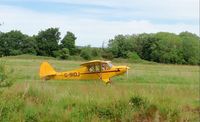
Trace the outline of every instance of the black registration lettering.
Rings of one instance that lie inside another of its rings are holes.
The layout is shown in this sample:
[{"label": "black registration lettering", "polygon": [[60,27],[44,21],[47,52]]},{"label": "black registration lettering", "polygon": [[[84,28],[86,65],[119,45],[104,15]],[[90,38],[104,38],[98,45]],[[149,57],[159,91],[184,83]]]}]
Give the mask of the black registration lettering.
[{"label": "black registration lettering", "polygon": [[69,73],[65,73],[64,76],[67,77],[79,77],[80,75],[80,73],[78,72],[73,72]]}]

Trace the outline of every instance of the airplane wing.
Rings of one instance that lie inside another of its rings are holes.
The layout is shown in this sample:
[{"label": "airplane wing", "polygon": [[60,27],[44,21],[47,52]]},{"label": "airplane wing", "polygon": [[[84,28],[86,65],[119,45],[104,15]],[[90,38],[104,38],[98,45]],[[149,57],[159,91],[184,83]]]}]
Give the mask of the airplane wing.
[{"label": "airplane wing", "polygon": [[93,64],[106,63],[111,62],[109,61],[96,60],[91,60],[93,61],[86,62],[81,64],[81,66],[87,66]]}]

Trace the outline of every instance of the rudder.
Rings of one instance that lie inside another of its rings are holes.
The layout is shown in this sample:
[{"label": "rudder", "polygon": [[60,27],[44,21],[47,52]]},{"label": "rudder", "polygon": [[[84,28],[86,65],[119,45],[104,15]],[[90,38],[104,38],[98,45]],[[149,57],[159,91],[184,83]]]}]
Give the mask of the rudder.
[{"label": "rudder", "polygon": [[39,72],[40,78],[44,78],[48,76],[56,75],[56,72],[51,65],[47,62],[43,62],[40,66],[40,71]]}]

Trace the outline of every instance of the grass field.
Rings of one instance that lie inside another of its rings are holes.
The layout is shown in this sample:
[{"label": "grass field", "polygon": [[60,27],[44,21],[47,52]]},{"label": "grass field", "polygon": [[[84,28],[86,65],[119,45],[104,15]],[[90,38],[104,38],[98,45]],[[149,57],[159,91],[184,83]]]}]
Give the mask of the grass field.
[{"label": "grass field", "polygon": [[13,69],[13,73],[9,76],[15,81],[11,87],[2,89],[0,95],[0,121],[7,122],[15,122],[20,121],[35,122],[39,121],[44,122],[49,121],[53,122],[72,121],[86,121],[84,122],[92,121],[96,122],[101,121],[112,121],[121,122],[144,121],[148,122],[169,121],[199,121],[200,106],[199,105],[199,67],[197,66],[176,65],[156,64],[147,63],[143,64],[127,63],[112,63],[115,65],[128,65],[131,69],[129,72],[129,77],[123,76],[116,77],[112,79],[113,83],[110,85],[106,85],[100,81],[57,81],[53,80],[49,81],[40,81],[38,74],[39,66],[42,61],[46,60],[52,64],[54,68],[58,71],[68,70],[79,67],[82,61],[61,61],[50,58],[36,57],[23,58],[17,57],[9,57],[0,59],[6,61],[6,65],[9,69]]}]

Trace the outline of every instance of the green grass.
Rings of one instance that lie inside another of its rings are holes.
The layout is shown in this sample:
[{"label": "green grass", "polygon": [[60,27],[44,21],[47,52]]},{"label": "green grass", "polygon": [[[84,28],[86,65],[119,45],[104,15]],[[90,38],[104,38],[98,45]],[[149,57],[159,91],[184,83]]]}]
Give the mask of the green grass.
[{"label": "green grass", "polygon": [[12,75],[15,79],[15,82],[13,86],[5,89],[0,94],[0,121],[7,122],[25,121],[29,122],[44,121],[60,122],[67,121],[86,121],[84,122],[93,121],[131,121],[199,121],[199,114],[200,110],[199,101],[199,66],[175,65],[169,65],[153,63],[146,64],[132,63],[122,63],[116,62],[115,65],[127,65],[131,68],[128,78],[124,75],[112,79],[113,83],[110,85],[106,85],[100,81],[58,81],[54,80],[46,81],[41,81],[38,76],[39,67],[41,62],[46,61],[50,62],[57,71],[63,71],[78,68],[82,61],[62,61],[51,58],[34,57],[24,56],[27,58],[15,57],[8,57],[0,59],[6,61],[6,66],[10,69],[15,69]]}]

